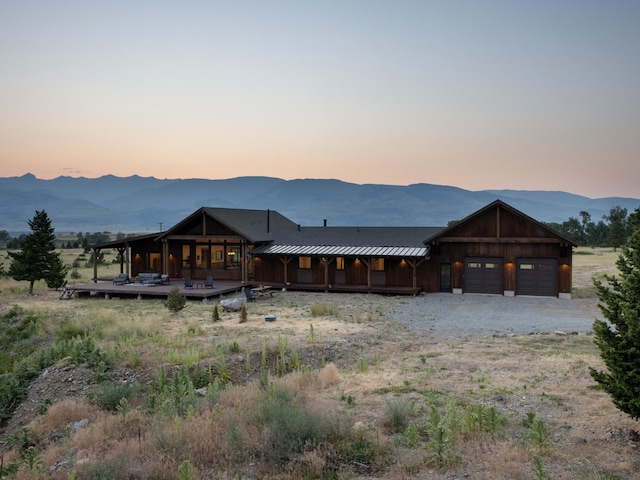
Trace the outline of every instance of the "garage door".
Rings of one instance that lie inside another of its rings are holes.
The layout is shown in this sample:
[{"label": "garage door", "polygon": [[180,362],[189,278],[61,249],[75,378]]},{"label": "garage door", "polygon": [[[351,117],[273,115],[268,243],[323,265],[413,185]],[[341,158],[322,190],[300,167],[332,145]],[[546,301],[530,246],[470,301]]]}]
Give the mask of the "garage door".
[{"label": "garage door", "polygon": [[516,295],[557,296],[558,290],[557,259],[530,258],[522,258],[517,260],[516,287]]},{"label": "garage door", "polygon": [[503,258],[478,257],[465,257],[464,280],[464,293],[480,293],[503,294]]}]

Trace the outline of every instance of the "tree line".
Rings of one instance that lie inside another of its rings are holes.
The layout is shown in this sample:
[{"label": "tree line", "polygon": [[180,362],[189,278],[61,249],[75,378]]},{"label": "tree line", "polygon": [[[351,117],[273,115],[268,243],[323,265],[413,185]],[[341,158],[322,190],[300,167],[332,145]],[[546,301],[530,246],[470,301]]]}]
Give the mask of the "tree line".
[{"label": "tree line", "polygon": [[[75,233],[73,232],[69,235],[75,235],[75,239],[65,241],[59,237],[53,240],[58,248],[67,249],[83,248],[85,252],[89,251],[92,245],[108,242],[112,240],[113,234],[107,230],[103,232],[85,233],[79,232]],[[29,234],[22,234],[16,237],[12,237],[6,230],[0,230],[0,245],[4,246],[8,249],[20,249],[22,243]],[[126,234],[119,232],[114,236],[117,241],[128,237],[135,236],[135,234]]]},{"label": "tree line", "polygon": [[593,220],[589,212],[580,210],[578,217],[571,217],[562,223],[552,222],[542,222],[547,226],[570,238],[582,246],[603,247],[609,247],[618,248],[627,243],[633,232],[640,227],[640,207],[636,208],[630,215],[625,207],[615,206],[597,222]]}]

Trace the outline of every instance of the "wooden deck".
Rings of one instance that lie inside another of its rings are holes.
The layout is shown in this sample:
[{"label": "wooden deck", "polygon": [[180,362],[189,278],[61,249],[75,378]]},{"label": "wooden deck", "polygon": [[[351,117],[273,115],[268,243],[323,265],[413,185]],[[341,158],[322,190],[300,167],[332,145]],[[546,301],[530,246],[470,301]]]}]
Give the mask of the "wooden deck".
[{"label": "wooden deck", "polygon": [[[67,291],[72,292],[72,296],[85,296],[102,297],[107,299],[122,298],[159,298],[166,299],[172,288],[178,287],[183,295],[189,299],[196,300],[206,300],[240,292],[244,288],[253,288],[256,284],[244,284],[238,281],[220,280],[214,280],[213,288],[204,288],[204,280],[193,280],[193,288],[185,288],[183,279],[172,279],[169,284],[159,285],[144,285],[137,283],[120,284],[114,285],[111,278],[103,278],[94,283],[67,285]],[[332,285],[327,288],[323,285],[290,283],[286,285],[276,284],[271,285],[273,291],[285,289],[291,291],[327,292],[346,293],[371,293],[385,295],[417,295],[421,292],[421,288],[403,287],[379,286],[368,287],[364,285]]]},{"label": "wooden deck", "polygon": [[68,285],[66,289],[73,289],[75,296],[94,296],[108,299],[121,298],[161,298],[166,299],[172,288],[177,287],[187,299],[204,300],[242,291],[242,287],[251,287],[238,281],[214,281],[213,288],[204,288],[204,281],[193,280],[193,288],[185,288],[183,279],[172,279],[169,284],[157,285],[144,285],[137,283],[133,283],[114,285],[112,279],[100,279],[95,283]]}]

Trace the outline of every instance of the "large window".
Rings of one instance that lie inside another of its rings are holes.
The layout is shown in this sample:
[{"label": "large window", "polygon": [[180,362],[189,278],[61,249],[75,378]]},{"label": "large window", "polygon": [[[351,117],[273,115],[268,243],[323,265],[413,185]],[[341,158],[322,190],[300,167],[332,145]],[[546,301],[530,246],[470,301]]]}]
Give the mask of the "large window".
[{"label": "large window", "polygon": [[299,257],[299,269],[311,269],[311,257],[307,256],[303,256]]},{"label": "large window", "polygon": [[336,270],[344,270],[344,257],[336,257]]}]

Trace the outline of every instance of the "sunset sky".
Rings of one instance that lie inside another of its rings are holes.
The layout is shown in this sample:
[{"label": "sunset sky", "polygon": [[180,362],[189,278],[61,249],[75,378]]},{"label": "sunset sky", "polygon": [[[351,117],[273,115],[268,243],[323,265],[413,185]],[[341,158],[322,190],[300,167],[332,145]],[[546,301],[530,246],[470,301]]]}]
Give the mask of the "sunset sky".
[{"label": "sunset sky", "polygon": [[160,178],[226,178],[255,175],[285,178],[335,178],[354,183],[396,184],[429,183],[458,186],[470,190],[495,189],[562,190],[591,197],[622,196],[640,198],[640,1],[515,1],[342,0],[304,1],[130,1],[0,0],[0,177],[32,173],[41,178],[135,174]]}]

